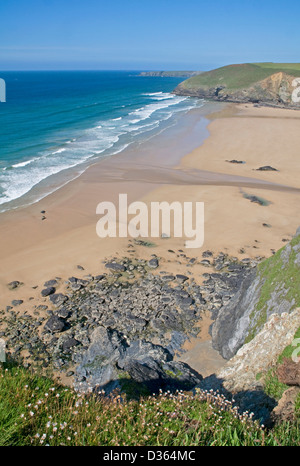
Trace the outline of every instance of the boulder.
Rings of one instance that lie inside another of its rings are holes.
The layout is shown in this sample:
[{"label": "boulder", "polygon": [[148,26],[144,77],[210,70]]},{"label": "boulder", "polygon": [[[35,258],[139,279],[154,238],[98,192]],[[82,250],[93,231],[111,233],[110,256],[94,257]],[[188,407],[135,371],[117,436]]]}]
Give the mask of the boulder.
[{"label": "boulder", "polygon": [[188,280],[189,278],[187,276],[180,274],[176,274],[176,280],[182,283]]},{"label": "boulder", "polygon": [[15,289],[22,285],[23,285],[23,283],[19,281],[15,280],[16,281],[13,281],[7,284],[8,288],[11,290]]},{"label": "boulder", "polygon": [[62,348],[64,352],[66,352],[70,351],[70,349],[80,344],[75,338],[69,337],[71,338],[67,338],[63,343]]},{"label": "boulder", "polygon": [[280,364],[277,370],[277,372],[278,380],[282,383],[293,386],[300,386],[300,364],[295,362],[289,358],[285,358],[282,364]]},{"label": "boulder", "polygon": [[55,306],[59,306],[63,304],[64,302],[68,300],[68,296],[64,295],[61,293],[55,293],[51,295],[50,295],[49,299]]},{"label": "boulder", "polygon": [[120,272],[124,272],[126,271],[126,267],[124,265],[114,262],[110,262],[105,264],[105,267],[108,268],[113,271]]},{"label": "boulder", "polygon": [[261,167],[260,167],[256,170],[259,171],[279,171],[271,166],[263,166]]},{"label": "boulder", "polygon": [[118,371],[116,365],[117,362],[124,354],[127,344],[123,336],[115,330],[107,329],[103,327],[97,327],[93,332],[90,339],[90,344],[86,351],[82,356],[76,369],[76,373],[75,388],[84,392],[91,390],[106,390],[110,391],[119,386],[118,381]]},{"label": "boulder", "polygon": [[42,297],[46,297],[51,295],[55,293],[56,291],[56,289],[55,288],[51,286],[52,287],[48,287],[42,290],[41,293]]},{"label": "boulder", "polygon": [[150,367],[146,364],[144,364],[136,360],[128,360],[124,365],[124,369],[128,374],[132,380],[145,386],[152,392],[158,391],[161,386],[162,377],[162,373],[160,370],[154,369]]},{"label": "boulder", "polygon": [[57,279],[53,279],[46,281],[44,284],[44,285],[46,288],[51,287],[55,287],[57,285],[58,281]]},{"label": "boulder", "polygon": [[65,321],[61,318],[57,316],[53,315],[52,315],[46,323],[44,327],[44,329],[52,333],[57,333],[62,332],[65,328]]},{"label": "boulder", "polygon": [[300,393],[300,387],[291,387],[284,392],[276,407],[273,410],[270,417],[272,421],[276,423],[289,422],[293,422],[295,419],[295,404],[298,397]]},{"label": "boulder", "polygon": [[12,306],[15,306],[13,307],[21,305],[24,301],[20,299],[21,300],[14,300],[11,302]]},{"label": "boulder", "polygon": [[148,266],[151,268],[155,269],[159,266],[159,262],[157,258],[153,258],[148,261]]}]

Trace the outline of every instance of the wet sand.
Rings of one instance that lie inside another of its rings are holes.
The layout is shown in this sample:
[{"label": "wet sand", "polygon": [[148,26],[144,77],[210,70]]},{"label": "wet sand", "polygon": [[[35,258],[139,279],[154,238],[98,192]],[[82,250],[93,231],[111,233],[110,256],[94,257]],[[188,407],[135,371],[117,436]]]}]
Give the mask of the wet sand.
[{"label": "wet sand", "polygon": [[[96,233],[96,205],[103,200],[117,203],[119,193],[127,193],[129,203],[135,200],[143,200],[147,205],[155,201],[202,201],[205,206],[205,237],[203,247],[199,249],[185,249],[185,238],[155,238],[156,248],[135,247],[135,257],[149,259],[153,253],[160,257],[160,269],[176,273],[184,273],[188,270],[197,282],[201,282],[201,274],[210,270],[198,264],[187,270],[186,264],[169,250],[182,250],[190,257],[200,257],[204,250],[209,249],[216,254],[222,251],[241,259],[245,257],[268,257],[290,239],[299,225],[300,181],[298,176],[300,167],[300,112],[280,109],[258,108],[248,105],[230,105],[207,116],[209,137],[199,142],[197,131],[205,135],[204,120],[194,114],[181,132],[175,128],[171,144],[162,138],[160,147],[155,141],[148,141],[147,147],[114,156],[110,159],[96,163],[75,180],[31,206],[0,214],[1,234],[0,255],[1,261],[0,284],[0,308],[4,309],[14,299],[25,300],[18,310],[28,310],[34,304],[47,301],[39,296],[44,282],[57,276],[65,279],[72,275],[81,277],[89,273],[95,275],[104,271],[104,262],[107,258],[128,256],[128,238],[99,238]],[[203,330],[199,340],[192,342],[185,357],[195,361],[195,354],[209,344]],[[257,196],[268,201],[268,205],[263,206],[249,200],[244,195]],[[24,286],[12,291],[8,290],[7,283],[14,280],[24,282]],[[258,167],[270,165],[279,171],[257,171]],[[246,162],[242,164],[228,163],[234,159]],[[41,210],[46,210],[46,219],[42,220]],[[79,263],[85,270],[78,270]],[[214,355],[209,351],[208,359]]]}]

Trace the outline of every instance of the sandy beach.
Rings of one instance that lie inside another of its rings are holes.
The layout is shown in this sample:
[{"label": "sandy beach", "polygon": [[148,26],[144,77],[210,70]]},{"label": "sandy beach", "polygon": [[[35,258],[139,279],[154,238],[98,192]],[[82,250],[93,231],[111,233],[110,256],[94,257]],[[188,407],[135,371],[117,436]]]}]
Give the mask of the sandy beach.
[{"label": "sandy beach", "polygon": [[[21,312],[27,310],[35,304],[46,301],[39,295],[45,281],[58,276],[65,279],[73,275],[81,277],[87,274],[95,275],[104,271],[104,261],[109,258],[129,256],[130,238],[99,238],[96,233],[96,205],[102,201],[117,202],[119,193],[127,193],[129,202],[141,200],[148,204],[154,201],[202,201],[205,206],[205,237],[203,247],[199,249],[184,249],[185,238],[148,238],[157,245],[152,248],[135,246],[134,257],[148,259],[155,253],[160,259],[160,269],[174,273],[189,273],[200,283],[202,273],[211,270],[199,264],[187,268],[187,258],[200,258],[204,250],[209,250],[216,254],[221,251],[238,258],[268,257],[290,240],[300,223],[298,209],[300,198],[300,183],[298,175],[300,168],[300,158],[298,153],[300,145],[300,115],[299,111],[228,104],[207,115],[209,135],[202,144],[179,160],[175,157],[163,162],[159,153],[153,154],[150,161],[147,156],[135,158],[132,153],[125,157],[121,154],[95,164],[75,180],[33,205],[1,214],[1,239],[0,308],[4,309],[14,299],[21,299],[25,302],[17,308]],[[7,283],[17,280],[25,284],[14,290],[8,290]],[[267,205],[260,205],[245,196],[256,196],[267,201]],[[257,168],[269,165],[277,170],[261,171]],[[41,211],[45,211],[46,220],[42,220]],[[232,159],[244,163],[229,163]],[[163,149],[173,151],[172,147]]]},{"label": "sandy beach", "polygon": [[30,1],[1,3],[0,59],[0,446],[100,446],[100,461],[202,460],[200,446],[300,446],[300,117],[299,2],[287,9],[280,2],[168,1],[158,2]]}]

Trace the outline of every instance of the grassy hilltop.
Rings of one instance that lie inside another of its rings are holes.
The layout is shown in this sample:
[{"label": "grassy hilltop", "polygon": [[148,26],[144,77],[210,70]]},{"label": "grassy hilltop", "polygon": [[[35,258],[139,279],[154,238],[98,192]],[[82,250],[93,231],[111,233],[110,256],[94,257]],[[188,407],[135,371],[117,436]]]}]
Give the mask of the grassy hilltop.
[{"label": "grassy hilltop", "polygon": [[291,99],[291,95],[294,89],[292,83],[295,77],[300,77],[300,63],[247,63],[245,64],[229,65],[197,75],[186,80],[178,85],[174,92],[179,95],[187,95],[216,100],[239,102],[250,102],[265,103],[277,106],[295,106]]}]

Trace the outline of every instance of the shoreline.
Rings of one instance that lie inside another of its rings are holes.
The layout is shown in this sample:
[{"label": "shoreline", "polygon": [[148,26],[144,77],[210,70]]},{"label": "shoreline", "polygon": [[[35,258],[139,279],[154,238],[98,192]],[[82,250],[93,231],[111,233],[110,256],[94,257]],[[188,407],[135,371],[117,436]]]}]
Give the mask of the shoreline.
[{"label": "shoreline", "polygon": [[[195,135],[191,131],[190,143],[187,139],[186,135],[182,132],[185,139],[186,148],[182,148],[180,143],[177,158],[171,158],[171,165],[174,165],[173,160],[179,161],[183,154],[188,153],[201,144],[203,139],[209,135],[205,133],[205,128],[208,122],[205,117],[206,113],[205,107],[210,107],[209,103],[203,104],[190,110],[180,111],[178,115],[174,114],[171,124],[163,120],[161,122],[161,126],[158,131],[154,130],[144,133],[144,139],[133,141],[121,150],[109,155],[93,157],[72,167],[66,168],[57,173],[52,174],[35,185],[27,192],[21,196],[0,205],[0,214],[25,208],[42,201],[78,178],[86,172],[99,164],[109,165],[112,160],[118,160],[128,162],[132,160],[138,163],[138,158],[137,153],[142,152],[142,158],[145,151],[148,157],[147,148],[151,143],[152,139],[156,140],[160,138],[162,134],[172,133],[172,127],[180,128],[182,125],[186,133],[189,131],[188,126],[194,126],[193,115],[196,114],[203,118],[199,123],[199,133],[203,133],[202,137],[196,139]],[[212,108],[217,107],[222,105],[213,103]],[[163,164],[168,165],[167,159]],[[156,162],[160,159],[156,158]]]},{"label": "shoreline", "polygon": [[[155,147],[150,144],[142,155],[137,153],[135,158],[127,159],[118,154],[109,160],[99,162],[88,169],[79,177],[37,203],[21,209],[1,214],[1,243],[0,252],[2,268],[0,279],[1,309],[5,309],[14,298],[25,301],[15,309],[19,312],[30,312],[29,308],[49,302],[40,295],[44,282],[59,276],[64,280],[73,275],[82,278],[87,274],[96,275],[105,271],[104,264],[107,259],[127,257],[130,251],[130,238],[98,238],[96,234],[96,205],[104,199],[116,203],[119,193],[128,192],[128,203],[139,199],[147,204],[154,201],[203,201],[205,205],[205,239],[202,249],[184,249],[184,238],[155,238],[156,247],[133,246],[136,259],[150,259],[153,254],[160,258],[160,269],[173,274],[187,273],[200,284],[203,273],[213,270],[198,261],[192,266],[182,259],[183,255],[200,260],[204,250],[210,250],[215,254],[222,252],[239,259],[248,258],[269,257],[273,251],[283,246],[293,235],[300,222],[296,219],[300,196],[300,183],[297,178],[300,163],[296,156],[300,141],[300,117],[289,110],[256,108],[248,105],[229,105],[207,115],[209,136],[202,143],[185,155],[165,161],[165,167],[161,162],[161,154],[171,152],[170,146],[162,147],[152,160],[151,171],[145,162]],[[262,206],[245,198],[244,193],[269,200],[270,205]],[[15,279],[25,284],[14,290],[9,290],[7,284]],[[273,165],[278,171],[256,171],[258,166]],[[200,341],[195,341],[185,356],[190,357]],[[228,159],[244,159],[244,164],[228,163]],[[174,134],[173,147],[178,146],[179,136]],[[41,220],[41,210],[45,210],[46,220]],[[62,282],[57,292],[62,292],[65,286]],[[191,138],[190,127],[185,136]],[[208,351],[208,361],[212,355]],[[203,341],[205,347],[207,334]],[[212,177],[206,180],[204,175]]]},{"label": "shoreline", "polygon": [[[131,148],[105,159],[101,159],[89,166],[78,176],[35,202],[9,210],[0,213],[2,243],[0,247],[0,256],[3,258],[10,254],[3,242],[6,238],[9,243],[12,236],[6,236],[7,230],[11,228],[15,240],[14,253],[36,243],[29,234],[23,234],[27,230],[34,229],[38,240],[48,240],[65,232],[87,225],[92,222],[96,225],[96,205],[103,200],[116,201],[118,194],[124,190],[129,193],[129,198],[136,200],[147,192],[157,187],[161,182],[165,182],[165,173],[172,172],[170,167],[174,167],[186,153],[199,145],[207,135],[201,135],[201,130],[205,129],[206,124],[203,106],[182,116],[177,127],[181,126],[182,119],[190,114],[180,135],[184,141],[176,141],[172,147],[172,133],[167,140],[168,147],[164,147],[165,142],[163,136],[159,145],[146,141],[139,149]],[[149,173],[149,160],[151,156],[151,164],[152,176],[147,180],[143,179],[143,174]],[[64,213],[70,214],[66,220],[59,217],[60,209],[64,209]],[[22,234],[15,232],[14,223],[19,223]],[[45,223],[39,222],[45,209]],[[194,112],[201,116],[195,118]],[[156,174],[160,171],[161,179]],[[155,135],[155,140],[159,138],[159,135]],[[132,179],[130,175],[134,171]],[[32,225],[27,225],[28,221]]]}]

